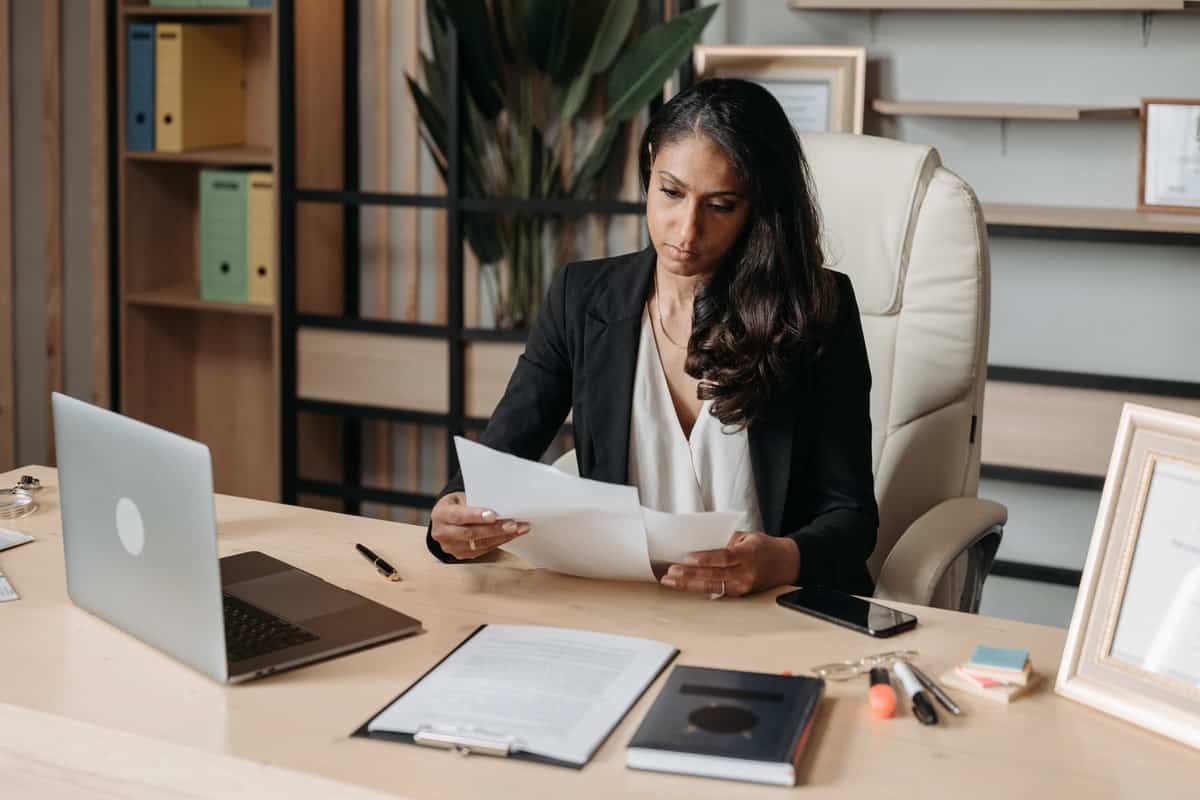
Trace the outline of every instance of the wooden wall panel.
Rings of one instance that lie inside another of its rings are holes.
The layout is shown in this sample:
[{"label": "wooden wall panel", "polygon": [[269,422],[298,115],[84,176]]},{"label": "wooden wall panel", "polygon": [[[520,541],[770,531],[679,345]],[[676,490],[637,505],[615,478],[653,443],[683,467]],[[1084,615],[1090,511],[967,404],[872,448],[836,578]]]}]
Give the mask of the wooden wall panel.
[{"label": "wooden wall panel", "polygon": [[92,402],[103,407],[111,406],[110,370],[111,366],[110,320],[109,231],[107,137],[107,85],[106,2],[94,0],[89,5],[89,105],[90,127],[89,153],[90,163],[90,237],[91,310]]},{"label": "wooden wall panel", "polygon": [[[324,0],[297,0],[295,4],[296,100],[296,178],[299,187],[343,189],[342,71],[343,55],[343,3]],[[344,282],[343,253],[344,230],[342,208],[338,205],[305,203],[298,206],[296,234],[296,272],[299,310],[303,313],[341,314]],[[342,482],[342,421],[333,417],[304,414],[298,420],[299,471],[302,477],[333,482]],[[313,505],[330,510],[341,510],[342,501],[326,497]]]},{"label": "wooden wall panel", "polygon": [[985,464],[1101,476],[1106,474],[1123,403],[1130,402],[1200,416],[1200,399],[1193,399],[993,381],[989,381],[985,391],[982,455]]},{"label": "wooden wall panel", "polygon": [[[62,352],[64,341],[62,313],[63,291],[63,274],[62,185],[62,101],[60,0],[50,0],[42,5],[42,34],[43,102],[42,132],[46,221],[45,257],[46,403],[47,425],[50,426],[50,392],[63,390],[63,361]],[[55,463],[53,435],[47,437],[48,463]]]},{"label": "wooden wall panel", "polygon": [[15,467],[15,443],[16,437],[15,414],[15,373],[13,301],[14,286],[12,219],[12,136],[11,123],[12,99],[11,94],[10,43],[11,15],[10,0],[0,0],[0,64],[5,65],[0,77],[0,471]]},{"label": "wooden wall panel", "polygon": [[443,341],[389,335],[308,328],[302,328],[298,335],[298,395],[302,398],[445,414],[448,410],[448,344]]},{"label": "wooden wall panel", "polygon": [[[392,165],[391,98],[391,0],[375,0],[373,14],[371,56],[374,90],[372,99],[374,123],[374,162],[367,174],[375,177],[372,188],[384,192],[390,190]],[[368,252],[373,254],[374,289],[375,301],[374,308],[363,308],[373,315],[385,319],[391,317],[391,282],[392,247],[390,231],[391,206],[365,208],[363,213],[372,219],[369,227],[373,240]],[[366,422],[363,426],[363,444],[374,442],[372,470],[364,470],[364,480],[389,488],[393,485],[393,458],[392,425],[387,422]]]},{"label": "wooden wall panel", "polygon": [[465,412],[468,416],[488,418],[501,398],[524,347],[522,343],[472,342],[466,347],[464,369]]}]

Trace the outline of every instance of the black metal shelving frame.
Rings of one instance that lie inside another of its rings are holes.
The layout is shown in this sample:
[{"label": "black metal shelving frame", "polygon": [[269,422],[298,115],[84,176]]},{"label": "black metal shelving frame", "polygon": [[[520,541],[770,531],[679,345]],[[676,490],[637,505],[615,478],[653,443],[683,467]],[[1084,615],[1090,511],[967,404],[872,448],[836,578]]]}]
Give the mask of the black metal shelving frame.
[{"label": "black metal shelving frame", "polygon": [[[465,194],[462,177],[462,87],[459,78],[459,39],[452,26],[448,37],[447,162],[445,195],[366,192],[359,189],[358,113],[358,3],[345,2],[344,50],[344,190],[309,189],[296,185],[294,0],[276,0],[279,37],[279,110],[280,285],[281,465],[283,502],[296,503],[301,494],[341,499],[349,513],[359,513],[363,501],[417,508],[431,508],[435,496],[361,485],[362,421],[376,420],[444,428],[448,478],[457,470],[453,437],[486,426],[487,419],[467,417],[464,408],[464,356],[467,343],[490,341],[523,342],[525,332],[465,327],[463,319],[463,217],[472,213],[521,213],[566,218],[588,215],[642,215],[645,204],[611,200],[524,199],[478,197]],[[300,328],[319,328],[431,339],[447,342],[448,408],[443,414],[299,398],[297,390],[297,336]],[[361,206],[414,207],[446,211],[447,323],[431,324],[360,318],[359,313],[359,218]],[[301,314],[297,308],[296,247],[297,211],[301,203],[341,204],[345,229],[343,315]],[[988,379],[1048,385],[1141,392],[1178,397],[1200,397],[1200,384],[997,366],[991,366]],[[299,474],[298,419],[302,412],[342,419],[343,466],[341,483],[306,479]],[[1130,244],[1200,246],[1200,234],[1055,228],[1050,226],[992,224],[987,227],[991,236]],[[984,464],[982,477],[1060,487],[1099,490],[1103,478]],[[1079,583],[1079,571],[998,560],[992,574],[1069,586]],[[681,69],[682,86],[691,81],[691,67]],[[683,0],[681,11],[696,4]]]},{"label": "black metal shelving frame", "polygon": [[[453,437],[486,426],[487,420],[465,415],[464,358],[467,343],[487,341],[524,342],[525,332],[465,327],[463,319],[463,217],[472,213],[515,213],[567,218],[589,215],[642,215],[645,204],[615,200],[533,199],[476,197],[464,193],[462,175],[462,97],[458,36],[451,23],[448,40],[446,195],[359,191],[358,108],[358,15],[356,2],[344,2],[344,139],[344,190],[311,189],[296,185],[294,0],[277,0],[279,33],[280,197],[281,454],[282,500],[294,504],[302,494],[342,499],[348,513],[359,513],[363,501],[419,508],[431,508],[435,496],[361,485],[362,421],[377,420],[440,427],[446,431],[448,479],[457,469]],[[297,336],[300,328],[319,328],[431,339],[447,342],[448,408],[444,414],[303,399],[297,394]],[[359,313],[359,209],[364,206],[414,207],[446,211],[447,322],[443,325],[360,318]],[[296,246],[297,210],[301,203],[337,204],[343,206],[345,230],[343,315],[302,314],[297,309]],[[341,418],[343,427],[342,483],[306,479],[299,474],[298,421],[301,412]],[[694,2],[683,2],[681,11],[694,6]]]}]

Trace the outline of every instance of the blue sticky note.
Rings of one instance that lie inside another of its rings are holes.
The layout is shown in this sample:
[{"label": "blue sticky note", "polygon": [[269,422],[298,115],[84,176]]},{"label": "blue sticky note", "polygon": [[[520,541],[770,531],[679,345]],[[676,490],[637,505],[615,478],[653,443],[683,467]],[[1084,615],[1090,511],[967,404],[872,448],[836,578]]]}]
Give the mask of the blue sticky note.
[{"label": "blue sticky note", "polygon": [[1012,648],[1002,648],[983,645],[978,645],[970,660],[970,665],[974,666],[1022,672],[1029,657],[1028,649]]}]

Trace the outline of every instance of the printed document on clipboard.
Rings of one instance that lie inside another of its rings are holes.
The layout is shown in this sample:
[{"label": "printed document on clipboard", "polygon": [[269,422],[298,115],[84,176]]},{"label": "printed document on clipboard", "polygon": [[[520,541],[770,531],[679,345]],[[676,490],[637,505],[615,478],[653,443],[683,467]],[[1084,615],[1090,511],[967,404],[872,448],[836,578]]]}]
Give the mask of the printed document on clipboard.
[{"label": "printed document on clipboard", "polygon": [[354,733],[358,736],[387,739],[475,753],[511,757],[576,768],[583,767],[647,688],[679,651],[671,645],[653,640],[572,629],[521,625],[482,625],[429,672]]}]

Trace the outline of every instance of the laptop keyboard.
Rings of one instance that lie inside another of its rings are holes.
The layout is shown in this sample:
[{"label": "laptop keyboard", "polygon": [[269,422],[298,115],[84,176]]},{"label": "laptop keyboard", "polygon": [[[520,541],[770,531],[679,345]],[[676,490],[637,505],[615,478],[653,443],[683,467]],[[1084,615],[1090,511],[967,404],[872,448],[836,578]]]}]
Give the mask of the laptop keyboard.
[{"label": "laptop keyboard", "polygon": [[309,631],[288,622],[229,594],[223,594],[225,634],[228,661],[235,662],[265,655],[293,646],[317,640],[318,636]]}]

